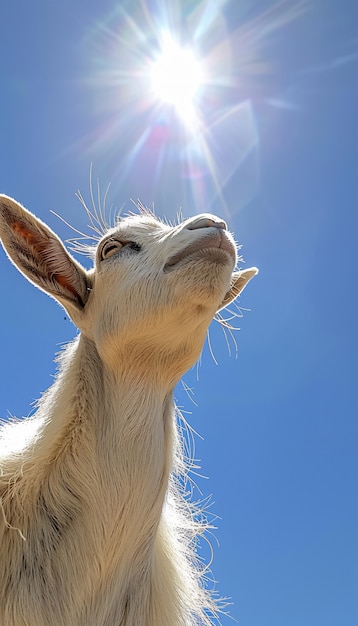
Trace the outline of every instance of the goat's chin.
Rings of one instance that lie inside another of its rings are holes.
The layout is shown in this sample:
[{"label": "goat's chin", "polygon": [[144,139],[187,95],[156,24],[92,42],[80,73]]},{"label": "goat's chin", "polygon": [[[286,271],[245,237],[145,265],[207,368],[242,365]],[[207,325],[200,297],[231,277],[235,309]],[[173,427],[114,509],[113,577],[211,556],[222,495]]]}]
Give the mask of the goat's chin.
[{"label": "goat's chin", "polygon": [[183,257],[173,265],[168,266],[164,271],[168,275],[168,279],[176,284],[182,290],[184,284],[186,293],[196,294],[200,294],[200,298],[204,296],[207,299],[214,305],[217,298],[220,300],[230,288],[232,274],[235,262],[232,255],[225,250],[218,248],[212,247],[199,250]]},{"label": "goat's chin", "polygon": [[198,304],[210,310],[214,314],[228,290],[230,289],[233,267],[233,262],[231,257],[225,252],[218,249],[212,249],[208,255],[202,255],[194,260],[187,260],[183,269],[190,277],[190,281],[193,285],[192,295],[194,299],[197,295]]}]

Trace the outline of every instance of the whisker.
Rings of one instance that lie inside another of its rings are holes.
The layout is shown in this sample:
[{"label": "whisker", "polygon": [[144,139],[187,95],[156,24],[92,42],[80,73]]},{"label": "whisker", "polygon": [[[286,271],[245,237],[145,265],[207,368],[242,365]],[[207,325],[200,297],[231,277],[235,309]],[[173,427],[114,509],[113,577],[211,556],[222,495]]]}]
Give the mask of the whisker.
[{"label": "whisker", "polygon": [[208,328],[207,337],[209,349],[211,355],[213,359],[215,364],[218,365],[218,362],[214,354],[212,347],[210,336],[210,328]]},{"label": "whisker", "polygon": [[[90,171],[90,194],[92,205],[93,210],[90,214],[92,218],[91,222],[94,229],[97,229],[94,222],[96,222],[99,228],[100,227],[101,227],[100,218],[99,220],[98,211],[95,202],[94,197],[93,190],[92,169],[93,171],[92,164],[91,162]],[[103,230],[102,227],[100,231],[103,235]]]},{"label": "whisker", "polygon": [[106,208],[107,198],[109,191],[111,183],[108,183],[108,184],[105,191],[103,199],[103,222],[105,226],[106,229],[109,229],[111,226],[111,218],[108,222],[106,219]]},{"label": "whisker", "polygon": [[87,225],[89,229],[96,233],[98,236],[98,241],[104,235],[106,231],[101,229],[101,231],[96,224],[96,219],[88,207],[83,197],[83,196],[79,189],[76,194],[77,197],[80,201],[82,205],[85,210],[89,220],[90,220],[90,224]]},{"label": "whisker", "polygon": [[68,227],[75,232],[79,234],[82,238],[89,239],[97,240],[96,238],[87,235],[75,227],[66,220],[63,217],[53,210],[49,211],[54,215],[60,220]]}]

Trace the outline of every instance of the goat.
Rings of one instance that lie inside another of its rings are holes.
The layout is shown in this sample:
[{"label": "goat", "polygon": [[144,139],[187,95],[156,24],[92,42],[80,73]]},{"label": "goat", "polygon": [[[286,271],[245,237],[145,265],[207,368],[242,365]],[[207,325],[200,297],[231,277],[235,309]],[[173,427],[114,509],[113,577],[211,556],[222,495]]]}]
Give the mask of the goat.
[{"label": "goat", "polygon": [[217,311],[235,299],[258,269],[234,270],[238,259],[236,246],[223,221],[211,214],[198,215],[172,227],[162,222],[147,210],[121,219],[98,240],[93,269],[85,270],[70,254],[53,231],[13,199],[3,195],[0,199],[0,239],[12,263],[36,286],[55,298],[65,309],[81,333],[62,352],[55,381],[38,402],[36,413],[25,420],[10,420],[1,425],[0,450],[0,624],[4,626],[188,626],[212,624],[216,614],[216,602],[204,582],[204,569],[196,556],[196,543],[206,526],[183,491],[183,481],[187,471],[172,393],[177,382],[199,357],[210,322]]}]

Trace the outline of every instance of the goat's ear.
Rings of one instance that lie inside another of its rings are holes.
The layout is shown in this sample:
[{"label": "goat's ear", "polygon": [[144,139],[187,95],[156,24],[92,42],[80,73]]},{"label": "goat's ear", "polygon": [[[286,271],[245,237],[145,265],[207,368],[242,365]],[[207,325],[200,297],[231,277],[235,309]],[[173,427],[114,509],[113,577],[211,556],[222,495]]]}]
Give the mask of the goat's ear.
[{"label": "goat's ear", "polygon": [[89,278],[85,269],[73,259],[55,233],[47,226],[13,199],[0,194],[0,238],[6,252],[13,263],[30,281],[56,299],[66,308],[69,304],[80,310],[84,309],[89,293]]},{"label": "goat's ear", "polygon": [[231,288],[226,294],[218,310],[224,308],[238,296],[243,290],[251,279],[257,274],[259,270],[255,267],[244,270],[240,270],[233,273],[231,281]]}]

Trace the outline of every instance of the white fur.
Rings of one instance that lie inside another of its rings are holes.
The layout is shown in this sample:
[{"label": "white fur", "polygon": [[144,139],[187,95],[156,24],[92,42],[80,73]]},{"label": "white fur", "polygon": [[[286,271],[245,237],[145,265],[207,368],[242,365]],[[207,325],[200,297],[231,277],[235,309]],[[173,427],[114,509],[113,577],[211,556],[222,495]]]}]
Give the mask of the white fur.
[{"label": "white fur", "polygon": [[[180,488],[186,471],[172,396],[174,385],[199,356],[209,324],[217,310],[236,297],[257,270],[233,271],[237,259],[234,241],[218,218],[204,214],[171,228],[147,213],[123,219],[99,241],[93,270],[87,272],[72,258],[52,231],[12,199],[0,195],[0,238],[9,256],[23,274],[37,286],[59,300],[82,333],[61,353],[56,380],[41,399],[34,417],[2,424],[0,445],[0,624],[6,626],[189,626],[211,624],[217,606],[205,587],[202,565],[196,560],[195,543],[206,527]],[[136,242],[136,250],[126,245],[101,261],[100,253],[108,237],[123,242]],[[166,263],[177,254],[173,266]]]}]

